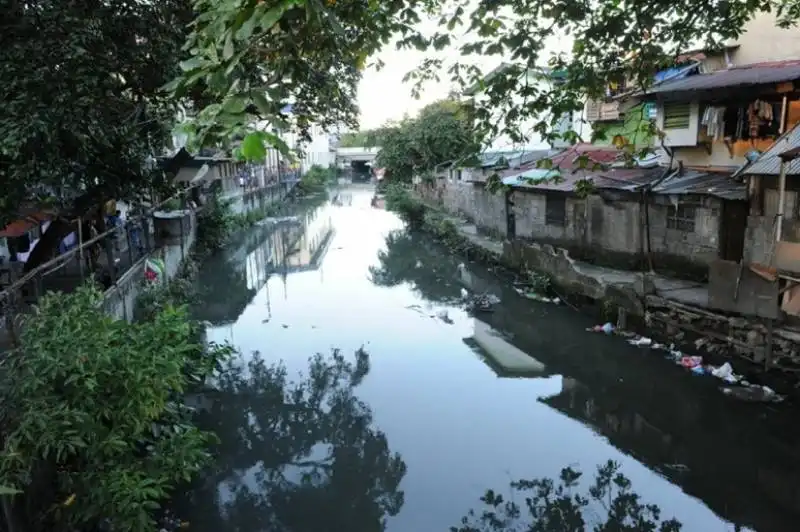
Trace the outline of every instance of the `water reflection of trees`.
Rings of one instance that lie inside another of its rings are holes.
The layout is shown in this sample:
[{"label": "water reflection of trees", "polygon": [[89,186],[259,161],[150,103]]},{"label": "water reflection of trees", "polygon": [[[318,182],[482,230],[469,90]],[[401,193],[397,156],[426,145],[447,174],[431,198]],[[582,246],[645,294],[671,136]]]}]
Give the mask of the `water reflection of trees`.
[{"label": "water reflection of trees", "polygon": [[379,264],[369,268],[371,282],[379,286],[392,287],[407,283],[429,300],[441,303],[452,302],[461,297],[461,288],[456,279],[457,269],[460,260],[447,252],[423,235],[402,230],[398,230],[389,234],[386,239],[386,249],[379,252],[378,256]]},{"label": "water reflection of trees", "polygon": [[379,531],[384,529],[385,519],[398,513],[404,502],[399,486],[407,468],[400,455],[390,452],[385,434],[372,427],[372,414],[369,407],[354,395],[354,389],[369,372],[369,357],[360,349],[353,364],[336,350],[330,357],[317,356],[311,359],[307,375],[297,381],[291,381],[283,365],[269,365],[257,354],[244,366],[230,366],[222,374],[216,390],[205,398],[207,404],[200,415],[204,426],[215,431],[221,441],[218,451],[218,475],[197,491],[187,517],[192,517],[192,530],[342,531],[346,530]]}]

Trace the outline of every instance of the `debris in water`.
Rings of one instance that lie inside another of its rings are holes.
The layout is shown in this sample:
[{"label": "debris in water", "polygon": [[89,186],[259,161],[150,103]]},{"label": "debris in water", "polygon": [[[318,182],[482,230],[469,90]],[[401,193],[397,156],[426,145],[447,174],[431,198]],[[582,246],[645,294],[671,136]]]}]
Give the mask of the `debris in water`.
[{"label": "debris in water", "polygon": [[587,329],[587,331],[596,332],[602,332],[608,335],[612,334],[616,330],[613,324],[609,322],[604,323],[606,324],[600,325],[595,325],[594,327]]},{"label": "debris in water", "polygon": [[652,343],[652,339],[645,337],[639,337],[634,339],[628,340],[629,344],[639,347],[649,347]]},{"label": "debris in water", "polygon": [[773,390],[766,386],[751,385],[746,387],[726,387],[722,388],[723,393],[731,396],[743,401],[750,402],[759,402],[766,403],[783,401],[783,396],[779,395]]},{"label": "debris in water", "polygon": [[491,294],[472,295],[467,302],[466,307],[468,311],[478,311],[489,312],[493,310],[493,306],[499,303],[500,299],[496,296]]},{"label": "debris in water", "polygon": [[442,310],[437,313],[436,317],[445,323],[449,324],[453,324],[454,322],[449,316],[447,310]]},{"label": "debris in water", "polygon": [[676,464],[669,464],[664,466],[668,469],[670,469],[679,472],[687,472],[690,470],[688,466],[678,463],[674,463]]}]

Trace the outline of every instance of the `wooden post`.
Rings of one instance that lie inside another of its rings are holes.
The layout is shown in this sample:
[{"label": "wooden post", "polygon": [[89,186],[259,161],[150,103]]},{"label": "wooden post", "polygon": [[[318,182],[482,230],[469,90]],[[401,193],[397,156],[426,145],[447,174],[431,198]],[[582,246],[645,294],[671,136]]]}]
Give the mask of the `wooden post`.
[{"label": "wooden post", "polygon": [[773,335],[774,325],[772,319],[767,319],[767,333],[765,353],[764,362],[764,368],[765,372],[769,370],[772,364],[773,352]]},{"label": "wooden post", "polygon": [[77,222],[78,228],[78,244],[79,250],[78,250],[80,270],[81,281],[83,282],[85,280],[84,267],[83,238],[82,219],[83,218],[79,218]]},{"label": "wooden post", "polygon": [[779,195],[778,204],[778,210],[776,224],[776,235],[775,239],[776,243],[781,241],[783,224],[786,186],[787,160],[783,160],[781,164],[778,182]]},{"label": "wooden post", "polygon": [[627,313],[626,309],[621,306],[619,306],[617,310],[618,312],[617,320],[617,324],[616,328],[619,330],[625,330],[627,327]]}]

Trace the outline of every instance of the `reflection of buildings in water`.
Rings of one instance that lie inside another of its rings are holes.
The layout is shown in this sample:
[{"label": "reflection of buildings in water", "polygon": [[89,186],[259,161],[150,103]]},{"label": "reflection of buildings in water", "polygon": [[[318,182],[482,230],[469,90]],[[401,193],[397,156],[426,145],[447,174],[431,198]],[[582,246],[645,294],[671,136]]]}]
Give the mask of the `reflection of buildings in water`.
[{"label": "reflection of buildings in water", "polygon": [[537,377],[544,376],[546,371],[545,365],[523,351],[506,341],[499,332],[486,323],[473,317],[473,336],[463,341],[472,347],[477,347],[476,351],[484,362],[501,378],[510,377]]},{"label": "reflection of buildings in water", "polygon": [[287,273],[314,270],[319,267],[334,233],[332,220],[327,210],[321,209],[308,215],[305,220],[305,230],[303,234],[287,252],[282,263],[282,272]]}]

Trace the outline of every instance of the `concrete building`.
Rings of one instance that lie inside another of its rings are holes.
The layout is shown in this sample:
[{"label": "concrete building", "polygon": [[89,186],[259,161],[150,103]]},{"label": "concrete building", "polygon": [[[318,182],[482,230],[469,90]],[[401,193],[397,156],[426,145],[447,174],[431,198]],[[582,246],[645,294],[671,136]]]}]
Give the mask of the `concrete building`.
[{"label": "concrete building", "polygon": [[[534,126],[538,121],[551,118],[544,115],[525,120],[519,126],[519,132],[527,138],[522,142],[515,142],[507,134],[503,133],[492,139],[486,151],[490,153],[514,151],[529,152],[552,148],[566,148],[570,143],[560,137],[551,143],[546,142],[539,134],[534,131]],[[559,83],[559,75],[548,68],[536,68],[534,69],[524,69],[520,75],[520,81],[524,84],[536,86],[545,91],[552,86]],[[589,139],[591,135],[591,130],[590,126],[579,113],[570,113],[559,118],[557,129],[557,134],[562,135],[571,130],[577,133],[584,139]],[[479,85],[468,88],[464,96],[465,100],[479,102],[484,101],[487,97]],[[503,63],[486,75],[486,80],[513,72],[515,68],[514,64]],[[499,109],[496,121],[499,129],[504,128],[503,113]],[[518,96],[514,96],[511,105],[523,106],[523,101]]]}]

